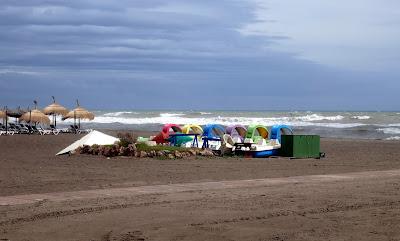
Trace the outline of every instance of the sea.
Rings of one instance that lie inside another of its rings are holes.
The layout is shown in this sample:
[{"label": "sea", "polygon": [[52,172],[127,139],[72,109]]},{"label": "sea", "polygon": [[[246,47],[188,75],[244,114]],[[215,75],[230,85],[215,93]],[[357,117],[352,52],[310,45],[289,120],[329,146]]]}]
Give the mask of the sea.
[{"label": "sea", "polygon": [[[271,127],[272,125],[283,124],[290,126],[296,134],[316,134],[322,137],[366,139],[400,140],[400,112],[334,112],[312,111],[206,111],[176,111],[172,110],[168,111],[126,110],[99,110],[94,112],[96,118],[92,121],[82,121],[83,128],[122,130],[159,131],[164,124],[171,123],[182,125],[189,124],[196,124],[200,125],[213,124],[229,125],[236,124],[248,125],[253,124],[259,124]],[[64,125],[72,122],[74,120],[68,120]]]}]

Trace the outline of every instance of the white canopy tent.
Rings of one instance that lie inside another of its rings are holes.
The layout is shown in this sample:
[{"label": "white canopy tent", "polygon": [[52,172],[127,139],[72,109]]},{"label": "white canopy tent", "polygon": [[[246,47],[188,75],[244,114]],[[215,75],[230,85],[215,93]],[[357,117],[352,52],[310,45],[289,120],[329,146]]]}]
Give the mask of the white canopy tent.
[{"label": "white canopy tent", "polygon": [[59,155],[66,154],[75,150],[79,147],[86,145],[92,146],[93,145],[111,145],[118,141],[119,141],[119,139],[114,137],[95,130],[94,130],[80,139],[70,145],[55,155]]}]

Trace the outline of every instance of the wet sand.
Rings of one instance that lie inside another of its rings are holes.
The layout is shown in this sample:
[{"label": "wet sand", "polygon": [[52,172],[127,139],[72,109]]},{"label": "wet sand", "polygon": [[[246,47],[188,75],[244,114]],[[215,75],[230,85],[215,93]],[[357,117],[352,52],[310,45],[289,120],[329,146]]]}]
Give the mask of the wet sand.
[{"label": "wet sand", "polygon": [[[389,173],[397,173],[400,168],[400,142],[391,141],[322,139],[321,147],[328,157],[321,159],[296,159],[280,158],[258,159],[228,158],[195,158],[184,160],[168,160],[125,158],[120,157],[108,159],[103,157],[79,155],[54,157],[54,154],[80,137],[73,135],[53,136],[0,136],[0,197],[40,194],[32,203],[0,205],[0,239],[9,240],[400,240],[400,231],[396,227],[400,226],[400,177]],[[214,189],[201,188],[171,192],[151,192],[134,195],[127,190],[134,187],[142,188],[146,190],[169,189],[173,190],[174,186],[206,185],[206,183],[217,183]],[[86,193],[100,188],[106,196],[87,196],[56,200],[42,198],[47,192],[61,195],[66,192]],[[263,179],[267,184],[277,179],[284,180],[273,185],[258,185],[225,187],[218,182]],[[361,176],[358,178],[331,178],[336,175]],[[327,181],[316,180],[312,175],[319,175]],[[121,195],[112,195],[118,188],[123,190]],[[303,177],[296,182],[287,182],[299,176]]]}]

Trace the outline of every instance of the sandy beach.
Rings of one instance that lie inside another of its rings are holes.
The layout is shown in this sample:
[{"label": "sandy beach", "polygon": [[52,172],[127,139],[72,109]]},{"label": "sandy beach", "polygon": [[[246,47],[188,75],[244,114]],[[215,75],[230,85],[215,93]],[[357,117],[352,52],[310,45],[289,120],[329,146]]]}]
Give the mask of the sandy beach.
[{"label": "sandy beach", "polygon": [[400,224],[400,150],[398,141],[322,139],[321,148],[326,154],[325,159],[296,159],[280,158],[258,159],[230,158],[197,158],[174,160],[144,159],[118,157],[109,159],[98,156],[75,155],[55,157],[55,153],[81,136],[65,134],[57,136],[17,135],[0,138],[0,205],[0,240],[400,240],[400,232],[397,228]]}]

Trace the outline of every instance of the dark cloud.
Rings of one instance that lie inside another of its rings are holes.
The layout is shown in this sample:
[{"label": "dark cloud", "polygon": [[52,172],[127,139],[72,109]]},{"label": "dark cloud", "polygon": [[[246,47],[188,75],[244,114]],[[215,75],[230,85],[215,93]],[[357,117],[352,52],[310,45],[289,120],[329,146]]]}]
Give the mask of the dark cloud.
[{"label": "dark cloud", "polygon": [[[70,1],[13,1],[3,0],[0,7],[0,79],[3,93],[0,97],[0,104],[28,106],[32,99],[39,99],[42,104],[48,103],[51,95],[57,95],[60,100],[73,104],[74,99],[78,98],[92,108],[216,108],[273,109],[370,108],[361,98],[375,93],[376,79],[383,75],[371,73],[358,73],[328,68],[319,64],[297,58],[297,54],[272,51],[271,43],[275,43],[286,36],[247,36],[240,33],[241,27],[259,21],[254,13],[258,6],[249,1],[230,0],[212,1],[130,1],[126,0],[112,1],[100,0]],[[397,104],[388,104],[380,98],[376,98],[376,108],[388,109],[398,108]],[[388,82],[395,80],[396,76],[384,75]],[[391,99],[392,88],[388,88],[387,93]]]}]

